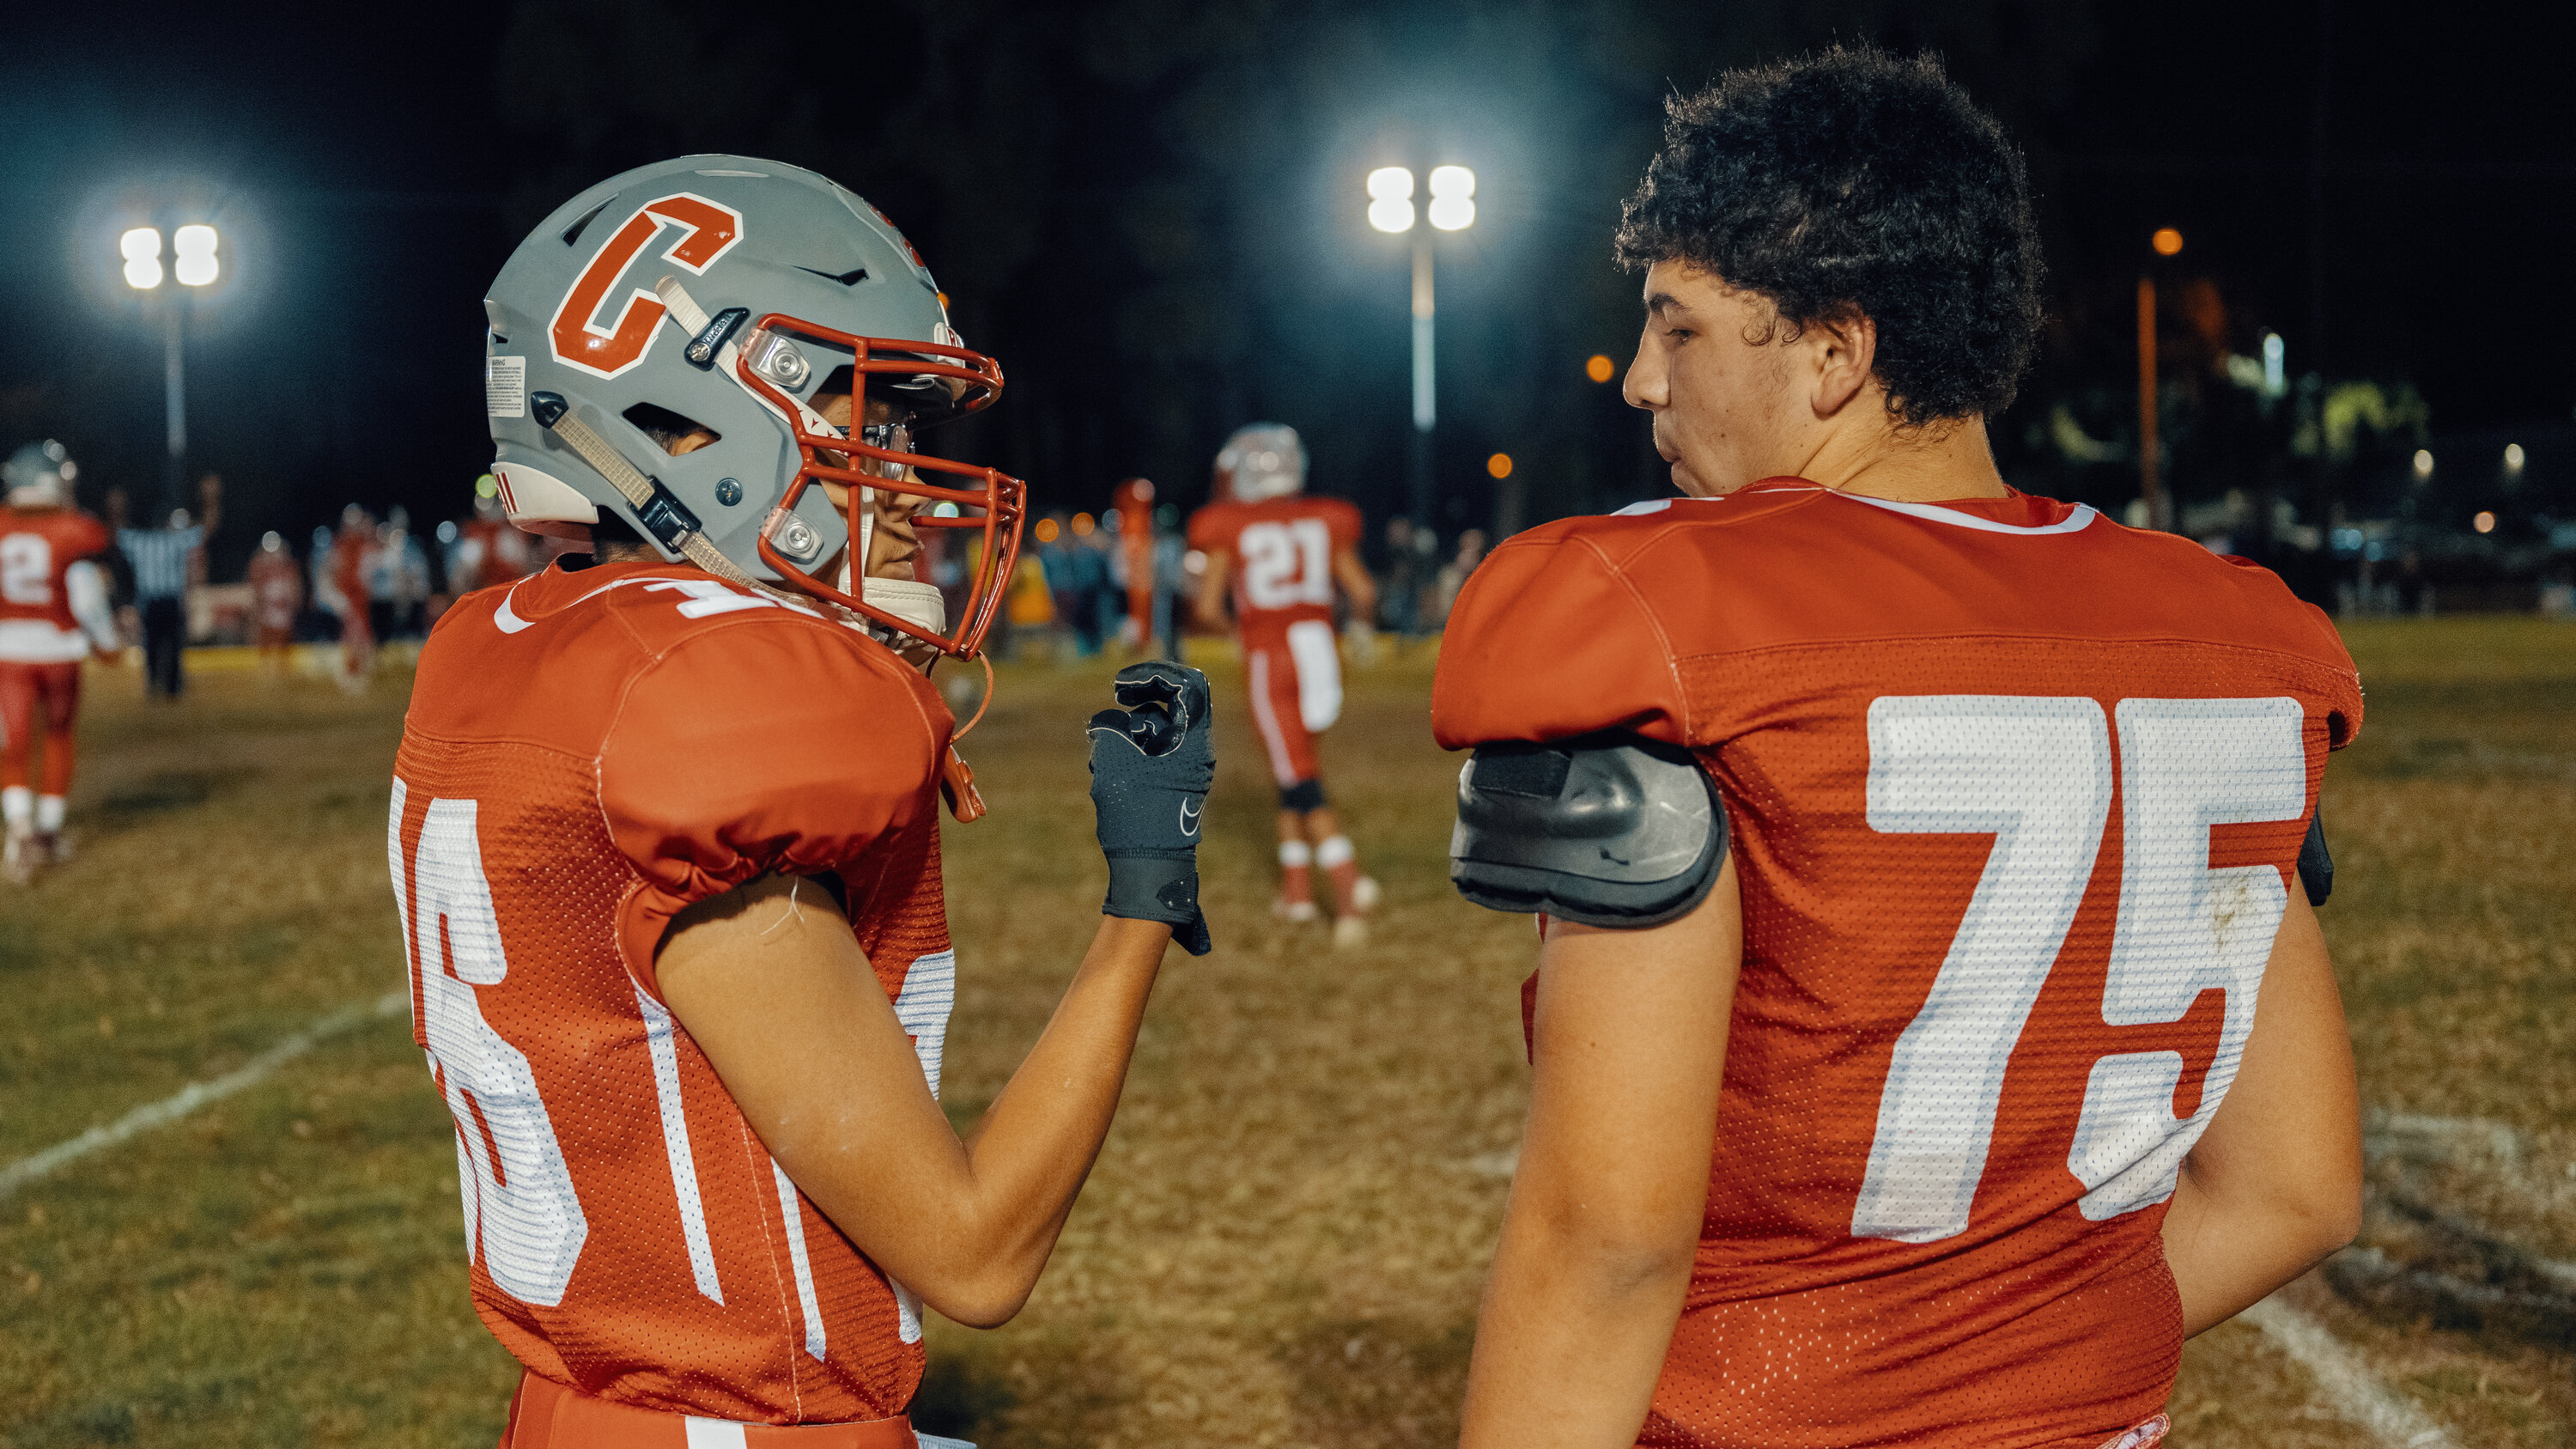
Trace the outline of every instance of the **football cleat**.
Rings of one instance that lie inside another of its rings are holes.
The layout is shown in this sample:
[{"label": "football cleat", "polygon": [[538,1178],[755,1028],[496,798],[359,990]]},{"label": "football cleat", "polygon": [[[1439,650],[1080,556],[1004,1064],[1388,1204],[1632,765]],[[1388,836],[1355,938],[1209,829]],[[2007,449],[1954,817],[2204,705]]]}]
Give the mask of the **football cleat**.
[{"label": "football cleat", "polygon": [[1291,901],[1284,897],[1273,898],[1272,914],[1279,919],[1296,924],[1308,923],[1317,920],[1320,913],[1315,902],[1311,900]]}]

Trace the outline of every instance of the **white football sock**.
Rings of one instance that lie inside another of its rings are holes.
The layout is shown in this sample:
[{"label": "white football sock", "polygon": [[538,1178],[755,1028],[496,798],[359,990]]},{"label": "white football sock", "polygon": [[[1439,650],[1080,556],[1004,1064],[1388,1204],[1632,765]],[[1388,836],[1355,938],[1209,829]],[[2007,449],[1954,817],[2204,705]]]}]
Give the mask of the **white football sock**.
[{"label": "white football sock", "polygon": [[64,823],[66,811],[66,799],[60,796],[45,795],[37,797],[35,804],[35,828],[41,835],[60,832]]},{"label": "white football sock", "polygon": [[0,788],[0,818],[12,832],[24,832],[34,829],[34,793],[25,786]]},{"label": "white football sock", "polygon": [[1278,856],[1281,866],[1291,868],[1308,867],[1313,863],[1314,855],[1311,847],[1305,841],[1282,841],[1279,845]]},{"label": "white football sock", "polygon": [[1315,846],[1315,863],[1329,871],[1352,861],[1355,853],[1352,843],[1346,835],[1336,834]]}]

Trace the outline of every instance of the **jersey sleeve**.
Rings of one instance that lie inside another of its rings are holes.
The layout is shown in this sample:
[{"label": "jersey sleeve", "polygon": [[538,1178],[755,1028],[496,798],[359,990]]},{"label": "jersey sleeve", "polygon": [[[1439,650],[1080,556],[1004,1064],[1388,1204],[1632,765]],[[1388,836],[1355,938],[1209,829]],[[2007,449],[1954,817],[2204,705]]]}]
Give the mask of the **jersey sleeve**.
[{"label": "jersey sleeve", "polygon": [[646,882],[623,916],[628,962],[649,985],[651,952],[672,914],[766,873],[819,874],[858,861],[882,836],[936,808],[935,774],[947,731],[889,657],[880,668],[817,630],[750,625],[703,631],[677,643],[636,678],[600,749],[598,799],[609,833]]},{"label": "jersey sleeve", "polygon": [[1432,721],[1435,740],[1448,750],[1503,740],[1551,741],[1609,729],[1626,729],[1668,743],[1690,745],[1688,710],[1670,649],[1646,604],[1630,583],[1579,533],[1524,535],[1496,550],[1462,588],[1447,625],[1434,683]]},{"label": "jersey sleeve", "polygon": [[112,541],[104,524],[94,517],[84,513],[71,515],[68,541],[64,551],[65,560],[76,560],[88,558],[107,551]]}]

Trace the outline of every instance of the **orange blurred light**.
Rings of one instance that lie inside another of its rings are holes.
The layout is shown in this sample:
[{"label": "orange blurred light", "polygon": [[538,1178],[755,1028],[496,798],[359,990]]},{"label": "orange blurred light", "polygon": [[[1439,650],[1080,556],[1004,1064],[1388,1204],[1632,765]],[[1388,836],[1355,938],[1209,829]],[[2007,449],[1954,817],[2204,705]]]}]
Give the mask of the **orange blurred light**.
[{"label": "orange blurred light", "polygon": [[1606,383],[1610,381],[1615,371],[1614,363],[1607,355],[1595,354],[1586,361],[1585,372],[1588,378],[1595,383]]},{"label": "orange blurred light", "polygon": [[2491,511],[2480,511],[2473,517],[2472,524],[2475,531],[2481,534],[2491,533],[2495,529],[2497,522],[2496,515]]},{"label": "orange blurred light", "polygon": [[1498,480],[1507,478],[1513,470],[1513,461],[1508,454],[1497,452],[1489,457],[1486,463],[1486,469],[1490,476]]},{"label": "orange blurred light", "polygon": [[2183,249],[2184,239],[2179,230],[2171,227],[2158,228],[2151,236],[2151,246],[2156,253],[2163,256],[2174,256]]},{"label": "orange blurred light", "polygon": [[1094,531],[1095,521],[1092,516],[1086,512],[1081,512],[1074,515],[1070,521],[1071,530],[1077,536],[1088,536]]},{"label": "orange blurred light", "polygon": [[1059,531],[1058,525],[1053,518],[1039,520],[1033,532],[1040,543],[1051,543],[1057,538]]}]

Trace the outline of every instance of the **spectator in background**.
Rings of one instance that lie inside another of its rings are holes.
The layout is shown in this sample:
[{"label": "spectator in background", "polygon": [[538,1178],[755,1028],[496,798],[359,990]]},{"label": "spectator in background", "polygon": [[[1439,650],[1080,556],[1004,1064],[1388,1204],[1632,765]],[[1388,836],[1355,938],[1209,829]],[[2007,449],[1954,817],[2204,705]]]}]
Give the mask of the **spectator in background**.
[{"label": "spectator in background", "polygon": [[1417,530],[1409,518],[1399,516],[1389,519],[1384,536],[1387,558],[1386,570],[1380,592],[1380,627],[1408,641],[1422,632],[1422,608],[1429,549],[1423,546],[1432,542],[1429,530]]},{"label": "spectator in background", "polygon": [[173,509],[164,528],[142,529],[118,526],[117,544],[132,570],[145,651],[147,692],[152,695],[176,700],[184,687],[182,660],[187,624],[186,599],[191,583],[202,579],[204,541],[220,524],[221,479],[210,473],[199,481],[202,518],[193,522],[185,508]]},{"label": "spectator in background", "polygon": [[1459,591],[1481,562],[1485,553],[1486,536],[1481,529],[1468,529],[1460,534],[1456,553],[1451,562],[1441,568],[1437,577],[1433,620],[1435,627],[1444,628]]},{"label": "spectator in background", "polygon": [[342,653],[341,688],[350,694],[363,693],[373,665],[375,637],[370,618],[368,581],[377,544],[373,518],[356,503],[345,506],[341,524],[326,555],[318,551],[314,563],[316,598],[339,618]]},{"label": "spectator in background", "polygon": [[1155,619],[1156,586],[1154,510],[1154,484],[1141,477],[1122,481],[1113,492],[1113,510],[1103,518],[1117,538],[1115,577],[1125,593],[1126,615],[1119,633],[1123,644],[1139,655],[1152,654],[1158,637]]},{"label": "spectator in background", "polygon": [[284,545],[281,534],[273,530],[263,534],[260,547],[248,564],[247,579],[251,592],[254,639],[262,669],[275,677],[283,677],[287,670],[288,653],[304,600],[301,570]]},{"label": "spectator in background", "polygon": [[430,592],[430,578],[425,550],[408,528],[408,511],[397,504],[377,533],[377,547],[367,560],[368,615],[372,631],[378,640],[416,636],[421,630],[420,615]]}]

